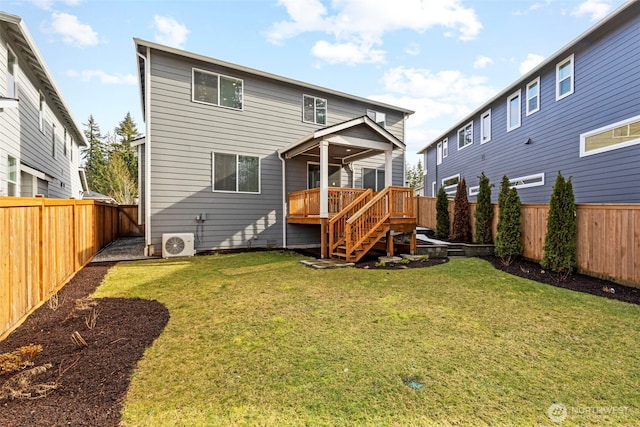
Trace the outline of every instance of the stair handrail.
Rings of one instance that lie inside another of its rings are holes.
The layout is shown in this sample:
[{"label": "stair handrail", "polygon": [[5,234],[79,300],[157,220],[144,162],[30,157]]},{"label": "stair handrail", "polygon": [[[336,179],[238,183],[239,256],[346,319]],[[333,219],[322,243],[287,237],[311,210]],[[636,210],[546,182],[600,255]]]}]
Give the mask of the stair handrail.
[{"label": "stair handrail", "polygon": [[350,259],[353,252],[366,241],[368,237],[375,233],[390,217],[390,211],[389,206],[391,187],[387,187],[376,195],[359,210],[346,221],[345,234],[346,258]]},{"label": "stair handrail", "polygon": [[333,253],[338,246],[344,242],[345,238],[346,221],[364,206],[372,198],[373,190],[371,189],[367,189],[346,206],[329,221],[329,254]]}]

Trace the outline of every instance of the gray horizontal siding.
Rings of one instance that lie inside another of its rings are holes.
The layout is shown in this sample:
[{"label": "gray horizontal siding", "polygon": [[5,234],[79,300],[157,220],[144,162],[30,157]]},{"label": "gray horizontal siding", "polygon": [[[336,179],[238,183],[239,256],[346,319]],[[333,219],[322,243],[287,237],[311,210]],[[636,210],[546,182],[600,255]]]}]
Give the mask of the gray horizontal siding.
[{"label": "gray horizontal siding", "polygon": [[[498,186],[503,174],[511,178],[545,172],[545,185],[518,190],[524,203],[548,203],[558,171],[572,179],[577,203],[640,203],[640,190],[636,183],[640,177],[640,145],[579,158],[580,134],[631,117],[640,115],[640,83],[637,72],[640,66],[640,17],[627,15],[625,20],[606,27],[608,34],[600,33],[566,51],[540,72],[541,110],[525,117],[525,83],[506,92],[510,94],[522,88],[522,127],[506,133],[506,97],[490,105],[492,112],[492,137],[490,142],[480,145],[480,116],[474,116],[474,143],[458,152],[455,132],[449,135],[449,155],[439,167],[435,165],[437,144],[433,144],[427,152],[427,176],[424,183],[430,188],[431,182],[437,179],[439,187],[441,178],[459,173],[466,178],[468,187],[478,185],[478,177],[482,171]],[[574,93],[558,102],[555,98],[555,64],[574,53]],[[498,187],[493,192],[493,200],[497,201]],[[530,137],[533,144],[523,144]]]},{"label": "gray horizontal siding", "polygon": [[[151,61],[150,104],[151,146],[151,186],[152,244],[160,245],[162,233],[199,231],[201,235],[197,245],[200,250],[266,246],[276,242],[276,246],[283,246],[282,229],[285,223],[282,201],[282,163],[277,154],[277,150],[301,139],[321,127],[302,122],[302,94],[325,97],[328,104],[328,126],[365,114],[370,105],[314,92],[253,75],[229,71],[216,66],[153,50]],[[212,167],[211,151],[256,156],[260,157],[261,177],[260,194],[226,193],[212,191],[211,173]],[[238,111],[191,101],[192,67],[243,79],[243,110]],[[288,245],[305,245],[319,242],[319,234],[315,227],[288,226]],[[301,160],[298,165],[294,160],[287,163],[288,192],[306,188],[306,160]],[[386,112],[391,132],[402,141],[404,135],[404,114],[390,110]],[[198,228],[194,217],[200,213],[207,213],[207,220]]]}]

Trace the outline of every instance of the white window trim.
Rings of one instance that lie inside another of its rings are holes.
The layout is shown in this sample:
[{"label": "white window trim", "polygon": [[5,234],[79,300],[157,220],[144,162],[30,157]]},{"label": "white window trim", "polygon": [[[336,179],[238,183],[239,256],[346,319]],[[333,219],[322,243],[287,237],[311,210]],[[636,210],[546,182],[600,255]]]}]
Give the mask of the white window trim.
[{"label": "white window trim", "polygon": [[[192,70],[191,93],[192,102],[207,105],[223,108],[235,111],[244,111],[244,80],[239,78],[210,71],[193,67]],[[218,77],[218,89],[217,87],[218,95],[217,104],[212,103],[204,101],[197,100],[195,97],[195,71],[200,72],[205,74],[214,75]],[[242,82],[241,105],[241,108],[236,108],[220,104],[220,94],[221,90],[220,87],[221,77],[236,80]]]},{"label": "white window trim", "polygon": [[598,154],[623,148],[635,145],[640,144],[640,138],[634,140],[622,142],[617,144],[589,151],[586,151],[585,145],[587,137],[623,126],[631,123],[640,121],[640,116],[635,116],[619,122],[618,122],[584,133],[580,135],[580,152],[579,156],[582,157]]},{"label": "white window trim", "polygon": [[52,156],[55,160],[56,156],[57,147],[56,134],[56,126],[53,122],[51,125],[51,132]]},{"label": "white window trim", "polygon": [[[482,114],[480,118],[481,132],[480,137],[481,141],[481,144],[488,143],[491,139],[491,129],[492,125],[491,120],[491,109],[489,109]],[[488,137],[484,140],[485,130],[486,130],[484,125],[485,121],[484,122],[485,117],[488,117],[489,126],[488,127]]]},{"label": "white window trim", "polygon": [[442,152],[442,145],[443,145],[442,141],[441,141],[437,143],[436,153],[437,159],[437,165],[443,164],[442,163],[443,159]]},{"label": "white window trim", "polygon": [[[307,190],[311,189],[309,186],[309,176],[308,178],[309,170],[309,165],[316,165],[320,166],[320,162],[307,161],[306,172],[306,186]],[[340,186],[338,187],[342,187],[342,167],[340,164],[334,163],[328,163],[328,166],[332,167],[331,166],[339,168],[340,176]],[[337,187],[331,187],[330,185],[330,188],[339,188]],[[314,188],[318,188],[320,187],[316,187]]]},{"label": "white window trim", "polygon": [[[261,194],[261,165],[262,159],[260,156],[241,153],[237,153],[220,151],[211,151],[211,186],[212,192],[217,193],[240,194],[248,194],[252,195]],[[232,155],[236,156],[236,173],[238,170],[237,166],[238,164],[238,156],[253,157],[258,159],[258,192],[240,191],[238,189],[238,180],[236,175],[236,191],[222,190],[215,190],[215,153],[216,154]]]},{"label": "white window trim", "polygon": [[46,100],[43,93],[39,91],[39,108],[38,113],[39,127],[40,131],[44,134],[45,132],[45,128],[44,124],[45,122],[45,118]]},{"label": "white window trim", "polygon": [[[473,120],[468,123],[462,127],[458,129],[457,136],[456,141],[457,139],[457,150],[459,151],[473,144]],[[470,128],[470,142],[460,147],[460,131],[464,132],[467,128]]]},{"label": "white window trim", "polygon": [[436,197],[437,196],[436,185],[437,184],[436,181],[432,181],[432,197]]},{"label": "white window trim", "polygon": [[448,157],[448,138],[444,138],[442,142],[442,155],[443,159]]},{"label": "white window trim", "polygon": [[[367,109],[367,116],[382,127],[386,129],[386,113],[383,113],[378,111]],[[382,124],[379,123],[378,115],[379,117],[379,115],[383,117]]]},{"label": "white window trim", "polygon": [[[574,93],[575,83],[575,70],[574,53],[556,65],[556,102]],[[571,71],[570,75],[571,81],[571,89],[567,93],[560,95],[560,87],[559,72],[561,67],[568,62],[570,62],[571,66],[570,71]]]},{"label": "white window trim", "polygon": [[[441,181],[441,185],[444,187],[445,191],[448,195],[455,194],[456,190],[457,190],[457,186],[460,181],[461,177],[460,173],[443,178]],[[451,179],[454,178],[458,178],[458,183],[457,183],[453,185],[446,186],[445,187],[444,182]]]},{"label": "white window trim", "polygon": [[[507,132],[509,132],[520,127],[522,122],[522,116],[521,99],[522,101],[521,92],[521,88],[507,98]],[[516,98],[518,98],[518,116],[519,120],[517,125],[513,125],[511,122],[511,113],[510,115],[511,101]]]},{"label": "white window trim", "polygon": [[[303,94],[302,107],[302,119],[303,123],[307,123],[316,125],[325,126],[328,121],[328,102],[326,98],[319,97],[313,95]],[[305,108],[304,103],[304,97],[309,97],[314,99],[314,120],[312,121],[305,120],[304,109]],[[318,123],[315,118],[317,117],[315,107],[317,99],[322,99],[325,103],[325,123]]]},{"label": "white window trim", "polygon": [[[539,174],[534,174],[516,178],[510,179],[511,187],[518,189],[522,189],[531,187],[542,186],[545,184],[545,173],[537,173]],[[517,184],[521,181],[534,180],[532,179],[536,179],[539,181],[532,183],[524,184]]]},{"label": "white window trim", "polygon": [[469,196],[477,196],[479,193],[480,186],[474,186],[473,187],[469,187]]},{"label": "white window trim", "polygon": [[8,81],[9,71],[7,67],[6,73],[7,83],[6,94],[8,98],[17,98],[17,79],[18,69],[19,65],[17,56],[11,47],[7,44],[7,61],[6,65],[8,66],[8,56],[9,52],[13,57],[14,59],[13,82],[12,93],[9,92]]},{"label": "white window trim", "polygon": [[[540,96],[540,77],[537,77],[536,79],[528,83],[525,90],[526,116],[528,116],[540,110],[541,103]],[[532,99],[528,97],[529,89],[532,85],[536,84],[537,90],[536,96],[537,100],[537,106],[534,110],[529,110],[529,100]]]}]

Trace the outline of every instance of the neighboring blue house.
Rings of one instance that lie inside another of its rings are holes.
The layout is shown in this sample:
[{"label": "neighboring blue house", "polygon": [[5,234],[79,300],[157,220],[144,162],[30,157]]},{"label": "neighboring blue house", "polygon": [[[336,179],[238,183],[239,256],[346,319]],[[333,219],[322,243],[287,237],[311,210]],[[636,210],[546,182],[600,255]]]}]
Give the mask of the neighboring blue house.
[{"label": "neighboring blue house", "polygon": [[[469,115],[424,147],[418,154],[424,154],[425,176],[425,196],[435,196],[442,185],[450,195],[455,194],[457,181],[465,177],[471,202],[475,200],[478,189],[479,176],[483,171],[498,188],[503,175],[507,175],[518,190],[523,203],[548,203],[559,170],[566,177],[572,177],[576,203],[640,203],[640,2],[632,1],[625,4]],[[498,190],[494,188],[492,200],[497,201]]]}]

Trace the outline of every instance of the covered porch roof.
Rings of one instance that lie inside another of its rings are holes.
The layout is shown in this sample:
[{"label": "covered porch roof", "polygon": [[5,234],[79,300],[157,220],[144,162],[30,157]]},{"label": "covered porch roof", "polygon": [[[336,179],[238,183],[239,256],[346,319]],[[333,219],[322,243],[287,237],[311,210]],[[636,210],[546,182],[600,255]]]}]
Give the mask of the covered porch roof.
[{"label": "covered porch roof", "polygon": [[[279,154],[286,160],[300,155],[304,155],[319,158],[321,143],[327,143],[330,158],[342,164],[346,164],[369,157],[398,149],[405,149],[405,144],[377,123],[367,116],[363,116],[317,130],[284,148],[279,150]],[[356,135],[349,131],[357,128],[362,128],[370,134],[371,138],[364,138],[360,132]]]}]

